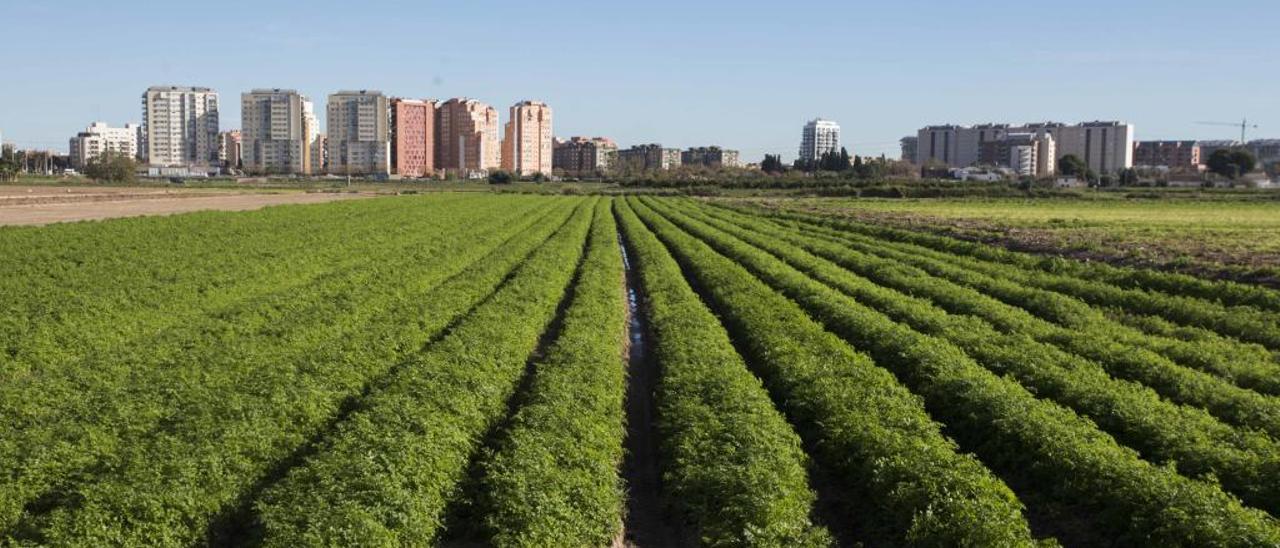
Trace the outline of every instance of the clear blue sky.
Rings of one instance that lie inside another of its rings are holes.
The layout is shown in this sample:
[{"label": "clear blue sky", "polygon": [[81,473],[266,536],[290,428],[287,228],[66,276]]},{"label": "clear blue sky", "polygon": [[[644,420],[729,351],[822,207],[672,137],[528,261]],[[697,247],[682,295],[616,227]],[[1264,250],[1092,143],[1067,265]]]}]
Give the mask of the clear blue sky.
[{"label": "clear blue sky", "polygon": [[140,120],[140,93],[153,84],[204,85],[221,92],[223,129],[239,128],[239,93],[255,87],[295,87],[321,104],[328,92],[367,88],[407,97],[473,96],[497,107],[505,120],[507,105],[526,98],[546,100],[556,111],[556,135],[604,135],[626,145],[651,141],[679,147],[714,144],[740,149],[750,162],[771,151],[794,158],[802,123],[817,116],[838,120],[854,153],[897,155],[897,139],[927,124],[955,122],[1122,119],[1137,125],[1138,138],[1232,138],[1238,130],[1193,124],[1201,120],[1234,120],[1246,115],[1264,127],[1252,136],[1280,136],[1280,2],[1269,0],[1194,2],[1175,0],[1080,0],[1052,5],[1021,1],[952,2],[940,0],[775,2],[700,0],[499,2],[494,0],[261,2],[230,0],[203,3],[77,0],[34,2],[11,0],[2,9],[4,76],[0,78],[0,133],[20,146],[65,149],[69,137],[96,119],[116,125]]}]

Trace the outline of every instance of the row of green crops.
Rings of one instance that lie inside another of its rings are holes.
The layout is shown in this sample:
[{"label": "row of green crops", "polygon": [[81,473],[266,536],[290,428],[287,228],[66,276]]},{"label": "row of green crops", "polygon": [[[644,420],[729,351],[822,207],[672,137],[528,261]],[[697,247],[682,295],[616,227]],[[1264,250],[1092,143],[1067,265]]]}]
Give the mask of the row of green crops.
[{"label": "row of green crops", "polygon": [[[1010,374],[1039,395],[1055,400],[1085,415],[1149,460],[1175,463],[1182,473],[1199,476],[1217,475],[1225,486],[1251,504],[1274,513],[1280,506],[1280,448],[1266,435],[1233,429],[1198,409],[1174,405],[1143,386],[1113,379],[1098,365],[1024,336],[1006,334],[979,318],[948,314],[918,296],[952,298],[966,292],[912,268],[891,264],[833,243],[800,235],[746,216],[734,216],[730,224],[692,208],[678,208],[683,211],[693,211],[700,221],[684,220],[689,230],[700,234],[723,235],[709,227],[715,227],[772,254],[810,276],[919,331],[949,340],[997,374]],[[1007,307],[995,307],[988,312],[993,315],[1008,314]]]},{"label": "row of green crops", "polygon": [[[1205,355],[1212,355],[1214,347],[1145,335],[1109,321],[1105,315],[1070,297],[1042,289],[1028,287],[1017,279],[1017,269],[1006,265],[986,265],[986,270],[1004,271],[1005,278],[965,268],[966,259],[941,256],[920,249],[899,249],[897,245],[862,236],[835,233],[822,229],[805,229],[858,251],[921,269],[932,275],[956,283],[948,290],[933,291],[930,298],[952,311],[980,316],[1007,330],[1022,333],[1098,362],[1113,375],[1143,383],[1174,401],[1203,408],[1225,421],[1280,436],[1280,400],[1233,384],[1228,379],[1238,379],[1240,384],[1259,385],[1244,380],[1269,378],[1267,372],[1276,370],[1274,363],[1239,364],[1237,369],[1217,375],[1185,367],[1153,351],[1149,347],[1169,348],[1176,343],[1192,347]],[[1021,311],[1005,309],[1009,314],[992,314],[1000,301],[1064,323],[1066,327],[1035,318]],[[975,296],[973,290],[981,291],[984,296]]]},{"label": "row of green crops", "polygon": [[[1088,510],[1094,521],[1092,526],[1123,544],[1227,545],[1242,546],[1272,545],[1280,541],[1280,526],[1264,512],[1246,508],[1216,486],[1183,477],[1171,468],[1153,466],[1069,409],[1038,399],[1013,380],[992,374],[950,342],[917,332],[812,279],[769,254],[734,239],[709,237],[702,239],[805,308],[825,326],[871,354],[877,364],[890,369],[924,399],[931,414],[946,424],[962,445],[975,451],[985,464],[1013,477],[1023,478],[1047,494]],[[709,261],[710,252],[683,245],[687,262]]]},{"label": "row of green crops", "polygon": [[[483,252],[498,243],[459,238],[412,237],[394,232],[383,238],[370,236],[361,257],[395,270],[422,270],[419,278],[396,277],[396,283],[369,284],[379,276],[376,269],[353,267],[323,275],[305,289],[267,295],[148,337],[142,345],[121,345],[84,358],[79,366],[63,373],[34,376],[1,389],[0,463],[3,467],[0,512],[5,524],[13,524],[24,503],[39,495],[47,500],[65,497],[79,483],[91,481],[93,470],[118,468],[121,454],[161,427],[173,430],[199,412],[221,408],[225,395],[217,385],[249,392],[269,374],[252,365],[266,363],[293,363],[315,359],[316,349],[341,331],[358,328],[404,287],[398,284],[423,282],[425,287],[448,276],[479,255],[458,252]],[[486,223],[496,228],[503,218],[490,214]],[[456,256],[459,262],[434,262],[435,257]],[[423,260],[432,261],[439,269],[422,269]],[[412,231],[418,223],[406,222]]]},{"label": "row of green crops", "polygon": [[817,450],[816,458],[836,474],[852,499],[867,501],[858,517],[869,516],[864,528],[885,529],[898,541],[921,545],[1031,545],[1030,529],[1021,514],[1021,506],[1011,491],[973,458],[957,454],[954,445],[942,436],[938,425],[930,420],[919,401],[889,374],[805,316],[803,311],[726,259],[717,256],[637,202],[640,215],[688,269],[722,313],[726,321],[788,413]]},{"label": "row of green crops", "polygon": [[[364,242],[388,230],[384,219],[402,219],[431,210],[420,202],[385,200],[332,203],[323,208],[291,206],[241,213],[206,212],[172,217],[119,219],[106,223],[73,223],[44,227],[0,228],[0,256],[15,258],[0,264],[0,353],[0,387],[23,379],[25,375],[43,375],[72,367],[87,355],[126,343],[215,310],[252,299],[261,294],[302,288],[318,275],[361,262]],[[465,212],[482,213],[497,205],[474,199],[447,197],[439,203],[460,208],[456,221],[468,218]],[[429,231],[446,230],[445,216],[423,215],[414,225]]]},{"label": "row of green crops", "polygon": [[[107,455],[100,478],[64,486],[60,477],[56,499],[77,503],[58,505],[29,518],[23,532],[39,539],[116,539],[127,544],[184,544],[207,535],[216,516],[239,504],[270,476],[271,470],[323,430],[348,402],[494,290],[517,264],[566,218],[573,203],[563,201],[545,214],[536,212],[528,221],[496,226],[479,241],[473,233],[458,239],[443,238],[444,247],[424,246],[426,253],[408,252],[402,260],[368,263],[363,274],[334,294],[320,291],[322,308],[304,307],[308,293],[281,297],[281,310],[247,326],[257,337],[244,337],[233,331],[189,351],[193,361],[159,362],[150,389],[179,407],[151,412],[154,426],[140,425],[138,432]],[[148,394],[134,391],[144,409]],[[89,426],[105,428],[110,425],[92,421]]]},{"label": "row of green crops", "polygon": [[534,364],[528,392],[484,466],[483,485],[485,520],[494,546],[607,546],[620,530],[625,494],[617,473],[623,459],[623,398],[626,381],[622,355],[626,334],[627,313],[623,266],[610,200],[601,200],[597,205],[586,254],[556,338],[545,357]]},{"label": "row of green crops", "polygon": [[591,207],[581,207],[564,227],[522,263],[503,286],[460,321],[444,338],[400,367],[387,383],[360,400],[358,408],[340,422],[313,455],[265,493],[257,505],[265,530],[265,546],[364,545],[430,545],[440,534],[447,504],[456,497],[471,458],[486,432],[501,420],[544,330],[552,321],[580,260],[592,215]]},{"label": "row of green crops", "polygon": [[916,246],[944,252],[955,262],[1007,277],[1025,285],[1067,294],[1098,306],[1120,307],[1133,312],[1160,316],[1180,324],[1205,328],[1246,341],[1262,344],[1273,350],[1280,350],[1280,322],[1271,311],[1246,305],[1226,305],[1213,300],[1114,285],[1091,279],[1083,279],[1046,270],[1020,267],[998,260],[1009,256],[1008,252],[959,240],[873,225],[832,220],[801,214],[777,214],[782,217],[800,220],[866,235],[881,240],[909,242]]},{"label": "row of green crops", "polygon": [[657,403],[665,496],[685,522],[689,536],[708,546],[822,546],[829,543],[828,532],[810,523],[810,514],[815,498],[807,480],[805,457],[798,437],[772,403],[760,381],[751,375],[717,320],[681,276],[680,269],[653,235],[646,230],[630,209],[615,203],[630,256],[635,262],[646,298],[644,308],[652,328],[660,374]]}]

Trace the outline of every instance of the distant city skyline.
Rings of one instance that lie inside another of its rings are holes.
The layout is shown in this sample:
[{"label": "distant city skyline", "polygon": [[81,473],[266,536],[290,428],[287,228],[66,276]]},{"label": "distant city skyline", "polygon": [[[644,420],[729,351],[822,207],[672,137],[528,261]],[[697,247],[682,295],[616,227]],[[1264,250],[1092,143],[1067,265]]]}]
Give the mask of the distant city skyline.
[{"label": "distant city skyline", "polygon": [[652,142],[680,149],[715,144],[740,151],[742,163],[757,162],[768,152],[795,159],[799,127],[816,117],[841,124],[843,144],[857,154],[898,156],[899,140],[923,126],[954,123],[1120,120],[1136,126],[1136,140],[1238,139],[1238,129],[1195,122],[1249,119],[1260,126],[1249,138],[1280,137],[1280,108],[1272,91],[1280,87],[1272,25],[1280,4],[1262,0],[1230,1],[1213,7],[1243,16],[1221,21],[1190,15],[1208,10],[1203,3],[1140,0],[1124,4],[1085,0],[1057,11],[1052,18],[1004,0],[977,5],[920,0],[891,3],[819,1],[799,8],[762,2],[652,2],[647,10],[578,1],[527,5],[484,0],[469,3],[315,2],[305,6],[229,0],[210,16],[179,9],[157,10],[140,1],[108,4],[71,0],[58,3],[22,3],[6,7],[6,41],[6,84],[0,87],[0,135],[19,147],[67,151],[68,138],[97,120],[113,126],[142,122],[138,95],[152,85],[205,86],[220,92],[222,131],[240,128],[239,94],[260,88],[293,89],[315,99],[318,113],[329,95],[345,89],[380,89],[390,97],[432,98],[473,97],[501,109],[529,98],[555,106],[556,137],[605,136],[624,147]]}]

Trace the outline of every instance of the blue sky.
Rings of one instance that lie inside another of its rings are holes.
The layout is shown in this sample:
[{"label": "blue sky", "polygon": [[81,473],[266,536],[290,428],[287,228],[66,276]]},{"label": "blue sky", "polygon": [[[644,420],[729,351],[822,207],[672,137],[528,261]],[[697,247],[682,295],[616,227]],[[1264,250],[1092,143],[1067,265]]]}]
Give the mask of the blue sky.
[{"label": "blue sky", "polygon": [[1136,124],[1138,138],[1232,138],[1238,130],[1194,124],[1202,120],[1235,120],[1247,115],[1263,127],[1252,136],[1280,136],[1280,40],[1276,32],[1280,3],[1273,0],[1190,2],[1178,0],[1080,0],[1052,5],[1028,1],[756,2],[651,0],[646,2],[348,1],[279,2],[226,0],[210,3],[67,0],[40,2],[3,1],[0,39],[5,68],[0,80],[0,133],[20,146],[65,149],[68,138],[96,119],[115,125],[139,121],[141,91],[153,84],[204,85],[221,92],[223,129],[239,128],[239,93],[255,87],[294,87],[318,101],[338,89],[377,89],[402,97],[476,97],[501,110],[520,99],[542,99],[556,110],[556,135],[604,135],[625,145],[652,141],[679,147],[716,144],[738,149],[752,162],[768,151],[794,158],[802,123],[819,115],[842,123],[845,141],[856,154],[897,154],[897,139],[931,123],[1003,121],[1122,119]]}]

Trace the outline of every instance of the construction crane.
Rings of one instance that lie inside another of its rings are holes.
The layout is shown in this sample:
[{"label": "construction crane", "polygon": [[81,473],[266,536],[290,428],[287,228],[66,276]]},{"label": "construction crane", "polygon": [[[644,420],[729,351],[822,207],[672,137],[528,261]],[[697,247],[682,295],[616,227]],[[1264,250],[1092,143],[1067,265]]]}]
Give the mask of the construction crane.
[{"label": "construction crane", "polygon": [[1205,122],[1207,121],[1196,122],[1197,124],[1204,125],[1223,126],[1236,127],[1240,129],[1241,133],[1240,143],[1243,144],[1247,142],[1246,136],[1248,129],[1257,129],[1260,127],[1256,124],[1250,125],[1247,118],[1238,123],[1230,122]]}]

